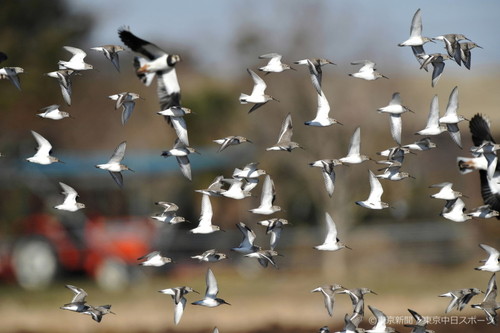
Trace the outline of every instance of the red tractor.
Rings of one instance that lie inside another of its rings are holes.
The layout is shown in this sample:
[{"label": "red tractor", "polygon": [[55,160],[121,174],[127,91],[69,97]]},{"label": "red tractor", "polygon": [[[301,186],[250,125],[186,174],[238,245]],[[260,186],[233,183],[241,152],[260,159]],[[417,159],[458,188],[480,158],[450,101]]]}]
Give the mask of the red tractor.
[{"label": "red tractor", "polygon": [[57,218],[47,214],[36,214],[26,218],[21,222],[22,234],[14,243],[11,250],[4,260],[0,260],[0,273],[9,274],[14,277],[22,287],[30,289],[43,288],[52,282],[60,273],[82,271],[95,279],[101,287],[109,289],[119,289],[125,287],[138,275],[137,258],[149,252],[154,233],[153,226],[147,218],[122,217],[118,218],[96,217],[88,218],[81,214],[63,214]]}]

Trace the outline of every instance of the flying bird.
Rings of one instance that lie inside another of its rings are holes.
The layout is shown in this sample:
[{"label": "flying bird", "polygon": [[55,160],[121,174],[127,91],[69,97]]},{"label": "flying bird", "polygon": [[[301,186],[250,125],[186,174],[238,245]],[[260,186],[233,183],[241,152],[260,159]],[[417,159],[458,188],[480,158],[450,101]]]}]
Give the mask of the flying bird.
[{"label": "flying bird", "polygon": [[265,90],[267,86],[263,79],[258,76],[255,72],[250,69],[246,69],[252,78],[254,85],[251,94],[249,95],[242,93],[240,95],[239,100],[241,104],[253,103],[254,104],[248,112],[249,113],[254,111],[271,100],[280,101],[272,96],[265,94]]},{"label": "flying bird", "polygon": [[275,200],[276,193],[275,192],[274,183],[270,176],[266,175],[263,183],[261,196],[260,203],[259,207],[248,210],[255,214],[268,215],[272,214],[281,210],[281,207],[273,205]]},{"label": "flying bird", "polygon": [[122,141],[117,147],[111,157],[107,163],[101,164],[96,165],[97,168],[109,171],[110,174],[119,187],[122,188],[123,186],[123,176],[121,172],[125,170],[134,171],[127,166],[121,163],[124,157],[126,148],[126,141]]},{"label": "flying bird", "polygon": [[85,204],[77,202],[77,200],[79,197],[78,193],[71,187],[61,182],[59,182],[60,185],[63,190],[62,194],[66,195],[65,196],[63,203],[56,206],[54,208],[61,210],[73,212],[83,208],[85,208]]},{"label": "flying bird", "polygon": [[444,313],[449,313],[453,308],[457,308],[457,310],[462,311],[463,309],[474,296],[479,294],[482,292],[476,288],[463,288],[465,289],[456,290],[452,291],[439,295],[439,297],[450,297],[451,299],[449,304]]},{"label": "flying bird", "polygon": [[223,138],[214,140],[212,141],[220,145],[220,147],[218,150],[219,153],[228,147],[234,145],[238,145],[245,142],[252,143],[252,141],[242,136],[228,136]]},{"label": "flying bird", "polygon": [[414,14],[411,25],[410,30],[410,38],[398,44],[398,46],[421,46],[430,41],[433,42],[432,38],[422,36],[422,24],[421,11],[419,8]]},{"label": "flying bird", "polygon": [[62,163],[57,157],[51,156],[52,146],[48,140],[38,133],[32,130],[31,132],[38,144],[37,151],[34,156],[25,159],[30,162],[43,165],[47,165],[58,162]]},{"label": "flying bird", "polygon": [[191,303],[194,305],[199,305],[209,307],[215,307],[224,304],[231,305],[223,299],[217,297],[218,291],[219,293],[217,281],[211,269],[208,269],[206,275],[206,281],[207,289],[206,287],[205,297],[201,300]]},{"label": "flying bird", "polygon": [[296,148],[302,148],[298,143],[291,141],[293,133],[293,128],[291,115],[289,112],[282,123],[277,143],[273,146],[266,148],[267,151],[273,151],[271,150],[282,151],[286,151],[290,152]]},{"label": "flying bird", "polygon": [[261,248],[258,246],[254,245],[254,243],[256,236],[254,232],[247,226],[242,222],[238,222],[240,223],[236,224],[237,227],[243,235],[243,239],[239,245],[238,247],[232,248],[231,249],[232,251],[239,252],[245,254],[247,254],[255,252],[260,250]]},{"label": "flying bird", "polygon": [[209,196],[209,195],[203,193],[201,204],[201,210],[200,214],[199,223],[197,227],[190,230],[189,233],[202,234],[208,234],[216,231],[221,230],[219,226],[212,224],[213,211]]},{"label": "flying bird", "polygon": [[160,267],[168,263],[172,263],[172,259],[161,255],[160,251],[154,251],[138,258],[137,260],[142,260],[142,262],[138,264],[142,266],[147,266]]},{"label": "flying bird", "polygon": [[282,72],[286,70],[296,70],[289,65],[281,62],[282,56],[281,54],[275,53],[268,53],[270,54],[266,54],[259,56],[259,59],[269,59],[268,63],[264,66],[259,68],[259,70],[264,72],[267,74],[266,75],[272,72]]},{"label": "flying bird", "polygon": [[123,126],[127,122],[131,115],[134,109],[135,105],[135,100],[141,98],[139,94],[135,93],[127,92],[122,92],[122,93],[111,95],[107,97],[112,100],[116,101],[115,106],[115,111],[122,106],[122,115],[121,120]]},{"label": "flying bird", "polygon": [[488,324],[497,325],[499,320],[497,319],[498,315],[496,311],[500,308],[500,302],[496,302],[497,293],[497,289],[495,273],[493,273],[489,281],[488,286],[482,303],[476,304],[471,305],[472,308],[480,309],[484,311],[486,315],[486,320]]},{"label": "flying bird", "polygon": [[69,106],[71,105],[72,85],[71,77],[74,75],[77,75],[77,71],[69,69],[58,69],[60,70],[50,72],[45,74],[46,76],[57,79],[58,83],[60,87],[63,98],[67,105]]},{"label": "flying bird", "polygon": [[311,290],[311,292],[320,292],[323,294],[324,298],[324,304],[327,311],[330,316],[332,316],[334,307],[335,297],[334,297],[338,290],[340,290],[344,289],[344,287],[338,284],[333,284],[331,285],[324,285]]},{"label": "flying bird", "polygon": [[326,190],[329,196],[332,198],[335,187],[335,180],[336,176],[335,171],[333,167],[344,164],[340,160],[334,159],[325,159],[321,160],[317,160],[308,164],[312,167],[317,167],[321,168],[322,173]]},{"label": "flying bird", "polygon": [[66,118],[72,118],[72,117],[68,112],[62,111],[59,108],[60,106],[56,104],[39,109],[43,112],[37,114],[38,117],[54,120],[60,120]]},{"label": "flying bird", "polygon": [[123,28],[118,30],[118,34],[123,43],[132,50],[141,54],[144,57],[135,57],[134,61],[134,65],[137,75],[145,85],[149,86],[156,75],[157,79],[157,91],[161,110],[166,110],[173,106],[181,106],[181,93],[175,68],[176,64],[181,61],[181,56],[174,54],[169,54],[154,44],[140,38],[136,36],[127,29]]},{"label": "flying bird", "polygon": [[430,109],[427,120],[426,127],[423,129],[415,133],[419,135],[429,136],[438,135],[448,130],[447,129],[446,125],[439,123],[439,104],[438,97],[436,94],[431,101]]},{"label": "flying bird", "polygon": [[119,57],[118,53],[124,51],[123,47],[119,45],[111,45],[106,45],[94,47],[90,49],[100,52],[102,52],[106,58],[110,60],[118,72],[120,71]]},{"label": "flying bird", "polygon": [[313,86],[318,94],[322,94],[321,84],[322,86],[322,67],[329,64],[337,65],[330,60],[323,58],[315,58],[311,59],[304,59],[293,62],[296,64],[307,65],[309,69],[311,79]]},{"label": "flying bird", "polygon": [[309,126],[324,127],[330,126],[334,124],[342,124],[334,118],[328,117],[331,109],[328,101],[323,91],[320,91],[317,95],[318,104],[316,112],[316,115],[314,119],[310,121],[306,121],[305,124]]},{"label": "flying bird", "polygon": [[179,323],[186,305],[187,299],[183,296],[191,292],[199,293],[190,287],[183,286],[181,287],[177,287],[160,290],[158,292],[169,295],[171,296],[175,306],[174,315],[174,322],[176,326]]},{"label": "flying bird", "polygon": [[382,186],[380,182],[376,177],[370,169],[369,174],[370,186],[371,190],[367,200],[361,201],[356,201],[356,204],[366,208],[373,209],[382,209],[390,207],[387,203],[381,201],[381,195],[383,194],[383,190]]},{"label": "flying bird", "polygon": [[359,72],[349,74],[349,76],[366,80],[370,81],[379,79],[380,78],[384,78],[388,79],[389,78],[385,76],[376,71],[375,67],[375,63],[369,60],[363,60],[359,61],[351,62],[351,65],[362,65],[362,67],[357,71]]},{"label": "flying bird", "polygon": [[174,144],[173,148],[167,151],[163,151],[161,155],[166,158],[170,156],[175,156],[177,160],[179,166],[182,173],[188,180],[192,180],[190,159],[189,161],[188,155],[192,153],[198,153],[194,148],[186,146],[178,137]]},{"label": "flying bird", "polygon": [[72,56],[69,61],[65,61],[61,60],[58,63],[61,69],[66,69],[78,71],[81,71],[93,69],[93,66],[84,62],[84,58],[88,55],[84,51],[78,48],[70,46],[63,46],[64,49],[72,54]]},{"label": "flying bird", "polygon": [[486,271],[495,273],[500,271],[500,252],[496,249],[488,245],[484,244],[479,244],[479,245],[482,249],[488,253],[488,258],[485,260],[483,265],[475,268],[475,270]]},{"label": "flying bird", "polygon": [[325,219],[327,227],[327,233],[323,244],[313,247],[318,250],[329,251],[335,251],[339,250],[343,248],[352,249],[346,245],[342,242],[341,242],[337,236],[337,230],[336,225],[329,213],[325,213]]}]

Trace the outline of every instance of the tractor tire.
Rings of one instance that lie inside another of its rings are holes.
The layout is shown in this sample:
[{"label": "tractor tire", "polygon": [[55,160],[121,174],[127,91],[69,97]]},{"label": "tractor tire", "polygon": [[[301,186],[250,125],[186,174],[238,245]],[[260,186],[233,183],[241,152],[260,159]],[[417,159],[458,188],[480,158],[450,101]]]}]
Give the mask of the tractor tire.
[{"label": "tractor tire", "polygon": [[128,287],[129,283],[129,277],[128,268],[125,262],[117,258],[105,258],[98,268],[96,272],[95,278],[97,283],[102,289],[110,291],[120,291]]},{"label": "tractor tire", "polygon": [[110,257],[103,260],[103,261],[98,268],[95,275],[95,279],[99,287],[105,290],[119,292],[133,285],[137,285],[145,280],[145,276],[144,274],[137,265],[130,265],[119,258]]},{"label": "tractor tire", "polygon": [[60,267],[56,253],[53,247],[47,239],[43,237],[34,236],[22,238],[17,241],[12,252],[12,263],[16,279],[20,286],[26,289],[31,290],[43,289],[51,284],[58,274]]}]

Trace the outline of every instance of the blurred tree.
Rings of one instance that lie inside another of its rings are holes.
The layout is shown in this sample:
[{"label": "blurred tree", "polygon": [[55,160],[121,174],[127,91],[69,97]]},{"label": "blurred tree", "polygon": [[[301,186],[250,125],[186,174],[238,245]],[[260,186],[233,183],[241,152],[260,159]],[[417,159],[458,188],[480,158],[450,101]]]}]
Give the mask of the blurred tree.
[{"label": "blurred tree", "polygon": [[54,0],[49,2],[41,0],[19,0],[17,1],[3,1],[0,13],[0,38],[2,42],[0,49],[8,55],[8,59],[1,65],[6,66],[17,66],[25,69],[25,74],[21,74],[21,81],[22,93],[16,94],[12,87],[5,87],[0,90],[0,107],[3,112],[18,112],[17,107],[15,111],[8,106],[16,105],[22,98],[25,106],[36,100],[48,101],[56,94],[60,94],[59,89],[52,89],[52,85],[40,84],[40,76],[44,73],[57,69],[57,62],[64,51],[61,46],[81,43],[86,37],[90,31],[92,20],[88,14],[76,13],[72,12],[64,0]]},{"label": "blurred tree", "polygon": [[[72,12],[68,6],[67,1],[61,0],[46,1],[40,0],[17,0],[15,1],[2,1],[0,15],[0,51],[5,52],[9,58],[2,63],[2,66],[13,66],[25,68],[25,73],[20,75],[22,91],[18,91],[8,80],[0,80],[0,108],[2,115],[2,120],[0,124],[0,133],[1,151],[11,158],[15,158],[20,145],[20,140],[32,140],[26,128],[37,128],[34,124],[41,119],[33,115],[38,108],[62,101],[61,94],[56,80],[43,77],[43,74],[57,69],[57,62],[67,52],[62,49],[62,45],[80,45],[90,31],[92,20],[90,15]],[[9,220],[15,220],[18,212],[25,209],[25,203],[37,199],[29,196],[30,192],[23,186],[14,191],[0,193],[0,198],[10,198],[10,201],[3,200],[0,209],[3,213],[3,218],[0,222],[2,226]]]}]

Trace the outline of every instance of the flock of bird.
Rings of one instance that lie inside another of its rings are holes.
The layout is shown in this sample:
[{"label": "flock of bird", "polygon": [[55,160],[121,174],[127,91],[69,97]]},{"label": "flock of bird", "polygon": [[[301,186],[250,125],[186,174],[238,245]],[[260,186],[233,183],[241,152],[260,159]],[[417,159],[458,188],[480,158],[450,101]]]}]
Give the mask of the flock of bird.
[{"label": "flock of bird", "polygon": [[[175,132],[176,138],[172,148],[161,153],[165,158],[175,156],[183,177],[192,180],[189,154],[198,153],[189,143],[187,124],[184,117],[192,111],[181,104],[181,91],[175,68],[181,60],[180,55],[170,54],[154,44],[137,37],[127,27],[118,30],[119,39],[130,49],[139,54],[133,61],[137,76],[146,86],[150,86],[156,76],[158,98],[162,115]],[[405,145],[401,144],[402,114],[413,111],[403,105],[399,91],[393,94],[388,105],[377,109],[379,113],[389,115],[391,135],[397,145],[377,154],[387,158],[376,163],[384,165],[381,175],[368,170],[370,192],[366,200],[355,201],[358,206],[376,210],[388,208],[390,204],[382,201],[383,188],[380,180],[398,181],[412,176],[402,170],[405,154],[425,151],[436,147],[429,137],[447,132],[458,146],[462,147],[458,123],[467,119],[458,114],[458,86],[450,94],[445,114],[440,118],[437,94],[433,97],[427,123],[424,128],[416,133],[424,137],[417,142]],[[497,167],[496,151],[500,146],[494,143],[487,118],[477,114],[469,121],[475,147],[471,149],[472,157],[460,157],[457,162],[462,173],[479,170],[482,195],[486,205],[466,212],[463,194],[452,189],[452,182],[446,181],[430,186],[441,189],[432,198],[446,200],[441,216],[455,222],[464,222],[472,218],[498,217],[500,209],[500,171]],[[222,196],[236,200],[248,198],[263,176],[260,205],[250,210],[252,214],[270,216],[283,210],[275,204],[276,193],[273,180],[267,172],[258,168],[259,163],[253,162],[235,170],[230,178],[219,176],[205,189],[196,190],[202,194],[199,224],[188,232],[195,234],[208,234],[222,230],[212,222],[213,215],[211,199]],[[412,19],[409,39],[398,46],[410,46],[422,69],[428,71],[428,65],[433,65],[432,86],[436,85],[443,72],[445,60],[452,59],[459,65],[463,64],[469,70],[471,66],[471,48],[480,47],[461,34],[446,34],[432,38],[422,37],[422,24],[421,11],[417,10]],[[335,294],[349,294],[353,306],[352,313],[345,316],[345,328],[340,332],[395,332],[392,328],[386,326],[387,316],[374,306],[367,306],[377,319],[377,323],[371,330],[358,328],[364,317],[364,295],[373,291],[367,288],[348,289],[336,284],[327,284],[311,290],[323,294],[327,314],[333,316]],[[269,248],[264,248],[255,244],[256,235],[250,227],[241,221],[236,226],[243,236],[242,242],[231,250],[257,260],[264,267],[271,266],[278,268],[275,257],[280,255],[277,251],[280,236],[288,221],[280,216],[258,221],[270,235]],[[294,64],[307,66],[318,103],[316,114],[313,120],[305,122],[306,126],[324,127],[342,123],[330,116],[330,106],[322,88],[322,66],[335,64],[324,57],[298,60]],[[333,198],[335,186],[335,167],[342,165],[359,164],[372,159],[361,153],[361,127],[356,127],[345,157],[317,160],[309,165],[321,169],[327,194]],[[72,56],[69,61],[58,61],[59,69],[45,75],[57,79],[63,98],[67,105],[71,105],[72,86],[71,80],[82,71],[94,69],[92,65],[85,63],[86,52],[75,47],[63,46]],[[500,271],[499,252],[492,246],[480,244],[481,248],[488,253],[488,259],[476,270],[492,272],[483,301],[471,307],[484,310],[488,324],[497,324],[497,311],[500,305],[496,300],[497,288],[494,273]],[[111,313],[111,305],[95,306],[87,304],[87,293],[80,288],[66,285],[75,295],[62,309],[90,315],[99,323],[105,314]],[[254,82],[251,94],[241,93],[239,100],[241,104],[252,104],[249,113],[254,112],[276,98],[265,93],[267,86],[262,77],[250,68],[246,70]],[[118,186],[124,186],[122,171],[131,169],[122,163],[126,150],[126,141],[122,141],[117,147],[108,161],[95,167],[108,171]],[[276,143],[265,150],[272,151],[291,151],[302,146],[292,140],[293,132],[292,113],[288,113],[283,120]],[[325,212],[326,234],[323,243],[313,248],[322,251],[335,251],[350,247],[339,240],[336,225],[330,214]],[[190,292],[199,293],[190,286],[166,288],[158,292],[171,296],[174,303],[174,323],[179,324],[187,303],[185,296]],[[229,303],[217,297],[219,289],[213,270],[208,268],[206,275],[206,290],[204,298],[191,304],[209,307],[214,307]],[[26,161],[44,165],[63,162],[51,155],[52,146],[41,134],[31,131],[38,145],[37,153]],[[473,297],[481,292],[479,288],[465,288],[438,296],[452,298],[444,313],[463,309]],[[132,114],[136,100],[141,98],[137,93],[123,92],[108,97],[115,102],[115,109],[122,108],[122,123],[126,124]],[[156,203],[164,210],[151,218],[168,225],[186,222],[185,218],[177,215],[179,207],[174,203],[161,201]],[[269,53],[258,57],[269,62],[257,69],[265,75],[296,69],[283,62],[281,54]],[[351,63],[361,66],[357,73],[348,74],[352,77],[370,81],[388,77],[376,71],[375,62],[363,60]],[[74,212],[86,206],[78,201],[78,192],[70,186],[59,182],[66,199],[56,209]],[[173,262],[157,250],[138,258],[142,266],[160,266]],[[118,53],[126,49],[117,45],[105,45],[91,49],[103,53],[120,72]],[[219,153],[231,146],[253,142],[241,135],[212,140],[220,146]],[[71,117],[69,113],[59,110],[59,105],[51,105],[41,110],[38,116],[55,120]],[[21,90],[19,76],[24,70],[18,67],[5,67],[0,70],[0,77],[8,79]],[[192,259],[213,263],[227,258],[226,254],[210,249]],[[415,320],[411,332],[428,332],[426,318],[409,309]],[[424,43],[442,41],[448,54],[424,52]],[[0,53],[0,62],[8,57]],[[328,327],[323,327],[319,332],[328,332]]]}]

